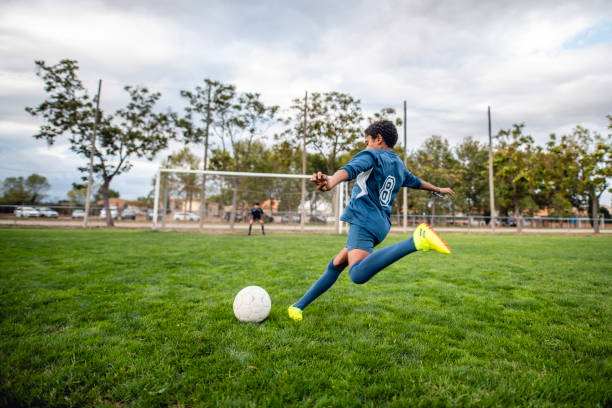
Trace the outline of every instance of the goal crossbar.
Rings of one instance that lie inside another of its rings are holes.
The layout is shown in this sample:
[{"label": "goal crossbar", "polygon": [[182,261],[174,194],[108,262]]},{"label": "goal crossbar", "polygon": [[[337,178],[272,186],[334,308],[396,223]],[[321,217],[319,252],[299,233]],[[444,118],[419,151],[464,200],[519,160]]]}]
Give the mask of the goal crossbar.
[{"label": "goal crossbar", "polygon": [[[152,229],[157,230],[157,224],[159,200],[161,173],[184,173],[208,175],[229,176],[263,177],[297,179],[310,179],[312,175],[293,174],[271,173],[236,172],[228,171],[200,170],[171,169],[168,168],[164,169],[159,169],[156,174],[154,203],[153,214],[153,220]],[[340,200],[342,200],[339,204],[341,209],[343,207],[343,192],[340,196]],[[342,192],[344,191],[344,183],[340,183],[341,191]],[[340,231],[341,233],[341,224],[339,224]]]}]

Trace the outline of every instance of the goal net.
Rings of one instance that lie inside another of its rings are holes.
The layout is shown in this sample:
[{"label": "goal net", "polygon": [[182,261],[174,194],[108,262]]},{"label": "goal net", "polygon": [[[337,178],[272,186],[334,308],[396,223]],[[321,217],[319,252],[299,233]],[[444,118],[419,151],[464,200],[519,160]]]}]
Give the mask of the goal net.
[{"label": "goal net", "polygon": [[308,182],[310,175],[267,173],[258,173],[171,169],[159,169],[156,175],[155,185],[154,206],[152,217],[153,229],[171,227],[179,223],[183,226],[223,229],[233,229],[242,224],[250,222],[250,208],[257,202],[264,211],[264,222],[274,229],[287,230],[303,230],[322,229],[342,233],[345,228],[339,217],[347,200],[348,189],[346,183],[342,183],[330,192],[318,192],[313,183]]}]

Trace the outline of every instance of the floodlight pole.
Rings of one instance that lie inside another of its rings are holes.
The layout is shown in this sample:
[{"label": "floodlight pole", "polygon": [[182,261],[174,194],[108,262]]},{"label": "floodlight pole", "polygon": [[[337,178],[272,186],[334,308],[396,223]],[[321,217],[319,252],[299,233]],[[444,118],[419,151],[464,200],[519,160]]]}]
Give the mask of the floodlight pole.
[{"label": "floodlight pole", "polygon": [[156,174],[155,185],[154,207],[153,210],[153,230],[156,230],[157,228],[158,206],[159,204],[160,182],[161,174],[161,170],[158,170]]},{"label": "floodlight pole", "polygon": [[162,215],[162,228],[164,228],[165,230],[166,224],[167,213],[168,191],[168,179],[167,175],[164,175],[163,182],[164,189],[163,192],[163,201],[162,206],[163,210]]},{"label": "floodlight pole", "polygon": [[[211,118],[211,85],[212,84],[208,83],[207,92],[207,108],[206,106],[207,113],[205,133],[205,142],[203,164],[203,170],[207,170],[207,161],[209,141],[209,134]],[[200,230],[203,226],[204,219],[207,215],[206,204],[206,174],[203,174],[200,213],[200,219],[199,224]]]},{"label": "floodlight pole", "polygon": [[98,90],[96,104],[95,116],[94,123],[93,132],[91,140],[90,155],[90,161],[88,182],[87,186],[86,195],[85,205],[84,224],[84,228],[88,228],[88,222],[90,207],[91,188],[93,183],[93,168],[95,149],[95,143],[98,120],[99,112],[99,106],[101,90],[101,84],[103,80],[99,79]]},{"label": "floodlight pole", "polygon": [[[338,216],[340,217],[344,208],[345,192],[345,188],[347,188],[347,182],[343,182],[339,184],[339,205]],[[338,233],[342,234],[343,232],[343,221],[339,219],[339,224]]]},{"label": "floodlight pole", "polygon": [[[407,104],[404,100],[404,120],[403,124],[404,138],[404,153],[403,158],[404,164],[407,168],[407,129],[406,131]],[[407,232],[407,189],[403,187],[403,204],[402,208],[403,212],[403,233]]]},{"label": "floodlight pole", "polygon": [[495,214],[494,193],[493,170],[493,155],[492,146],[491,123],[491,117],[490,106],[488,106],[488,125],[489,147],[489,182],[490,204],[490,224],[492,232],[495,233],[495,221],[496,219]]},{"label": "floodlight pole", "polygon": [[[303,140],[302,147],[302,174],[306,174],[306,146],[307,124],[307,113],[308,109],[307,104],[307,90],[305,94],[304,115]],[[305,200],[306,180],[302,178],[301,183],[301,207],[300,228],[301,232],[304,232],[305,220],[306,215],[305,208]]]}]

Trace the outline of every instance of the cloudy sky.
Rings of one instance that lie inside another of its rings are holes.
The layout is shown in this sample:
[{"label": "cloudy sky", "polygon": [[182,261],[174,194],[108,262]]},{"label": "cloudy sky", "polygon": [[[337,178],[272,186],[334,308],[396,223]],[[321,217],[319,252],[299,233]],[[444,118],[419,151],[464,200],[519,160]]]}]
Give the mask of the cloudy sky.
[{"label": "cloudy sky", "polygon": [[[33,138],[42,122],[29,116],[23,108],[41,103],[45,97],[41,80],[35,74],[34,61],[41,59],[52,65],[64,58],[76,59],[80,66],[80,77],[93,95],[100,77],[103,81],[101,108],[112,112],[127,102],[122,86],[142,84],[163,94],[159,108],[181,110],[183,105],[178,91],[193,88],[207,77],[235,84],[239,91],[260,92],[265,102],[287,108],[293,98],[302,97],[305,91],[343,91],[361,100],[366,114],[389,106],[401,111],[404,99],[408,102],[408,149],[416,149],[432,134],[444,136],[454,145],[467,136],[487,141],[486,109],[492,106],[493,132],[520,122],[526,123],[526,132],[543,144],[551,133],[563,134],[580,125],[607,135],[607,114],[612,114],[612,2],[608,1],[393,1],[139,1],[124,0],[90,1],[22,1],[0,0],[0,179],[37,173],[47,176],[52,186],[50,198],[64,198],[72,183],[79,180],[78,166],[85,164],[61,142],[51,147]],[[116,178],[111,186],[127,199],[145,195],[151,188],[151,180],[160,162],[136,161],[132,171]]]}]

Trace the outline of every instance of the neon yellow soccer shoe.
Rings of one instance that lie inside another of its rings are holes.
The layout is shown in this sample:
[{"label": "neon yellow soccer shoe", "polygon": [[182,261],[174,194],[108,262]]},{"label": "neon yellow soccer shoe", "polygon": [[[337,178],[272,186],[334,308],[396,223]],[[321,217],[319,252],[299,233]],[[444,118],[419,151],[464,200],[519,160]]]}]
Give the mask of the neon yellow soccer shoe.
[{"label": "neon yellow soccer shoe", "polygon": [[430,226],[425,223],[421,223],[416,229],[413,234],[414,243],[417,250],[428,251],[433,250],[439,252],[443,254],[450,254],[451,251],[449,246],[436,234]]},{"label": "neon yellow soccer shoe", "polygon": [[289,317],[295,321],[301,321],[303,317],[302,316],[302,310],[294,306],[290,306],[288,309],[288,313]]}]

